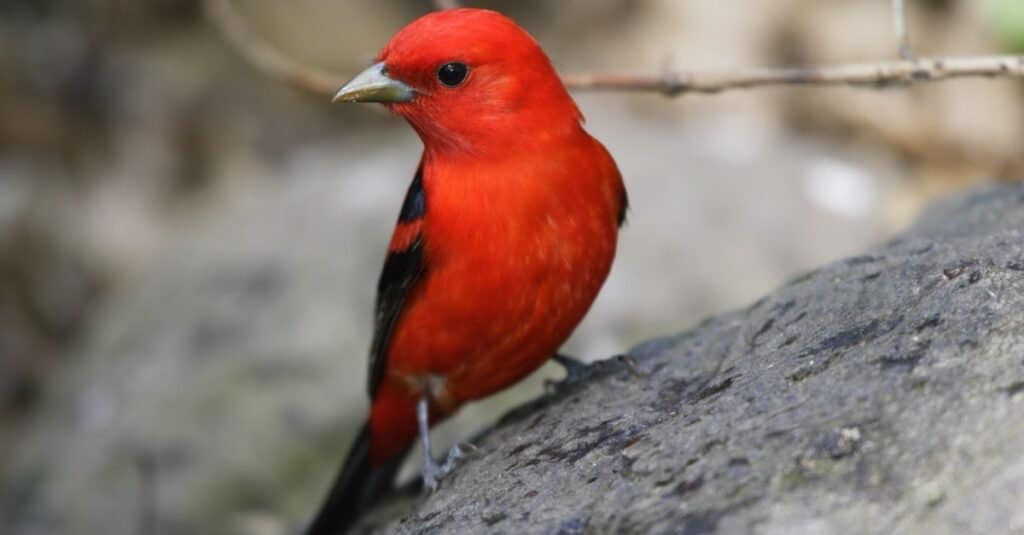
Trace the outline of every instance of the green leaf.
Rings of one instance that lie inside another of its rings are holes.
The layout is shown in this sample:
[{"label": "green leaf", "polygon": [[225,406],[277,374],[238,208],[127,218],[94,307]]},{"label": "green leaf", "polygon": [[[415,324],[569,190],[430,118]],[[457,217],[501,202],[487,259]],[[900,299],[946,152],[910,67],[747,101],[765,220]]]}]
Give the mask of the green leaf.
[{"label": "green leaf", "polygon": [[984,5],[983,16],[988,22],[994,36],[1007,53],[1024,53],[1024,0],[987,0]]}]

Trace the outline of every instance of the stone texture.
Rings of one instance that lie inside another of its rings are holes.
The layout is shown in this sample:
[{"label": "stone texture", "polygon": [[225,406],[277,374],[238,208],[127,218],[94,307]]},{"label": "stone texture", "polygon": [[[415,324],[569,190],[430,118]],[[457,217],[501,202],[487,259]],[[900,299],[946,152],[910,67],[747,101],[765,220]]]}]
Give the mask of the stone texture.
[{"label": "stone texture", "polygon": [[592,375],[505,417],[479,444],[481,450],[429,497],[416,500],[413,510],[381,527],[391,533],[581,533],[585,532],[762,533],[1003,533],[1024,531],[1024,232],[1024,187],[1004,185],[935,205],[907,233],[879,249],[800,276],[746,309],[710,319],[692,331],[640,345],[623,357],[593,364]]},{"label": "stone texture", "polygon": [[[207,205],[179,208],[176,226],[162,238],[144,241],[156,250],[135,275],[112,287],[84,316],[83,334],[66,352],[0,467],[0,533],[136,533],[148,517],[161,529],[192,532],[276,529],[307,517],[330,481],[358,421],[366,415],[365,373],[374,286],[393,221],[421,148],[414,132],[395,118],[389,128],[369,128],[354,138],[311,141],[273,166],[242,157],[219,164]],[[795,271],[862,250],[887,232],[879,214],[899,180],[896,165],[858,157],[828,142],[757,134],[745,123],[726,125],[696,121],[683,125],[637,116],[599,94],[581,100],[591,130],[615,153],[629,187],[633,203],[612,276],[565,351],[587,359],[619,353],[634,342],[689,326],[713,313],[748,304]],[[517,388],[468,407],[436,433],[439,449],[542,391],[543,376],[559,373],[554,365]],[[836,175],[853,177],[873,194],[869,212],[855,217],[834,212],[807,194],[808,186]],[[113,201],[105,227],[136,234],[138,220],[119,218],[123,204]],[[676,160],[686,166],[666,170]]]}]

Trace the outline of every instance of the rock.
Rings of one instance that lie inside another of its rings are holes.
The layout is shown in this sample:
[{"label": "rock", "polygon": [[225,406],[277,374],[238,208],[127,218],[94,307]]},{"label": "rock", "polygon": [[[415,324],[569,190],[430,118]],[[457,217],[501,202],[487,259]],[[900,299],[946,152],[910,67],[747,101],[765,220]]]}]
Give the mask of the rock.
[{"label": "rock", "polygon": [[[144,259],[133,276],[125,277],[84,314],[83,336],[65,351],[0,468],[0,534],[64,533],[137,533],[150,524],[162,531],[259,533],[307,518],[324,492],[365,409],[365,374],[374,287],[392,225],[421,148],[414,132],[394,118],[389,129],[368,128],[357,137],[321,139],[285,153],[275,165],[246,156],[225,157],[213,168],[205,204],[180,206],[172,225],[151,236],[120,196],[128,181],[105,182],[110,198],[87,211],[103,218],[100,227],[81,224],[107,240],[118,234],[146,245],[131,258]],[[754,134],[746,123],[681,125],[633,115],[603,95],[580,99],[593,132],[612,149],[628,181],[632,204],[613,275],[566,351],[587,359],[618,353],[634,342],[690,325],[712,313],[748,303],[798,269],[859,251],[888,233],[880,214],[900,175],[894,163],[878,164],[825,142]],[[534,376],[532,382],[465,409],[438,431],[437,446],[465,437],[506,410],[540,394],[547,369]],[[838,166],[874,192],[870,212],[851,218],[808,196],[808,185],[828,181]],[[742,267],[757,264],[756,274]]]},{"label": "rock", "polygon": [[594,364],[592,376],[506,416],[478,445],[480,452],[401,518],[376,527],[392,533],[758,532],[762,533],[889,532],[970,533],[1024,531],[1024,245],[1024,187],[1002,185],[933,206],[907,233],[881,248],[801,276],[746,309],[710,319],[692,331],[640,345],[624,357]]}]

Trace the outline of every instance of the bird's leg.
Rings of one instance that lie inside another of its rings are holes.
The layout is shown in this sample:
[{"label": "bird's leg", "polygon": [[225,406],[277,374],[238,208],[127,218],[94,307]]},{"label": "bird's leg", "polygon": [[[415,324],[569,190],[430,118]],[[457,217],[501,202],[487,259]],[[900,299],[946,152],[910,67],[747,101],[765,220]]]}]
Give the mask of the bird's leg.
[{"label": "bird's leg", "polygon": [[429,401],[425,396],[417,403],[417,416],[424,455],[423,480],[424,488],[431,492],[435,491],[438,487],[441,479],[453,471],[461,459],[471,455],[477,451],[476,446],[467,443],[454,445],[450,450],[443,464],[439,464],[432,458],[429,431]]},{"label": "bird's leg", "polygon": [[426,489],[431,492],[437,489],[441,473],[441,469],[432,458],[429,432],[428,399],[424,397],[417,403],[417,417],[423,453],[423,484]]}]

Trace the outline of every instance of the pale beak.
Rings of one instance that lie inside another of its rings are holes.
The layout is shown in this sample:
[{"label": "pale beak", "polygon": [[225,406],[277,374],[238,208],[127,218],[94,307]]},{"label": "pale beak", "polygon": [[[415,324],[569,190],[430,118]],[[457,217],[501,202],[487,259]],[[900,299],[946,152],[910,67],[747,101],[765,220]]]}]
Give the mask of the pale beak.
[{"label": "pale beak", "polygon": [[338,90],[331,102],[367,102],[390,103],[406,102],[412,99],[415,94],[413,89],[400,81],[388,77],[385,62],[378,62],[360,73]]}]

